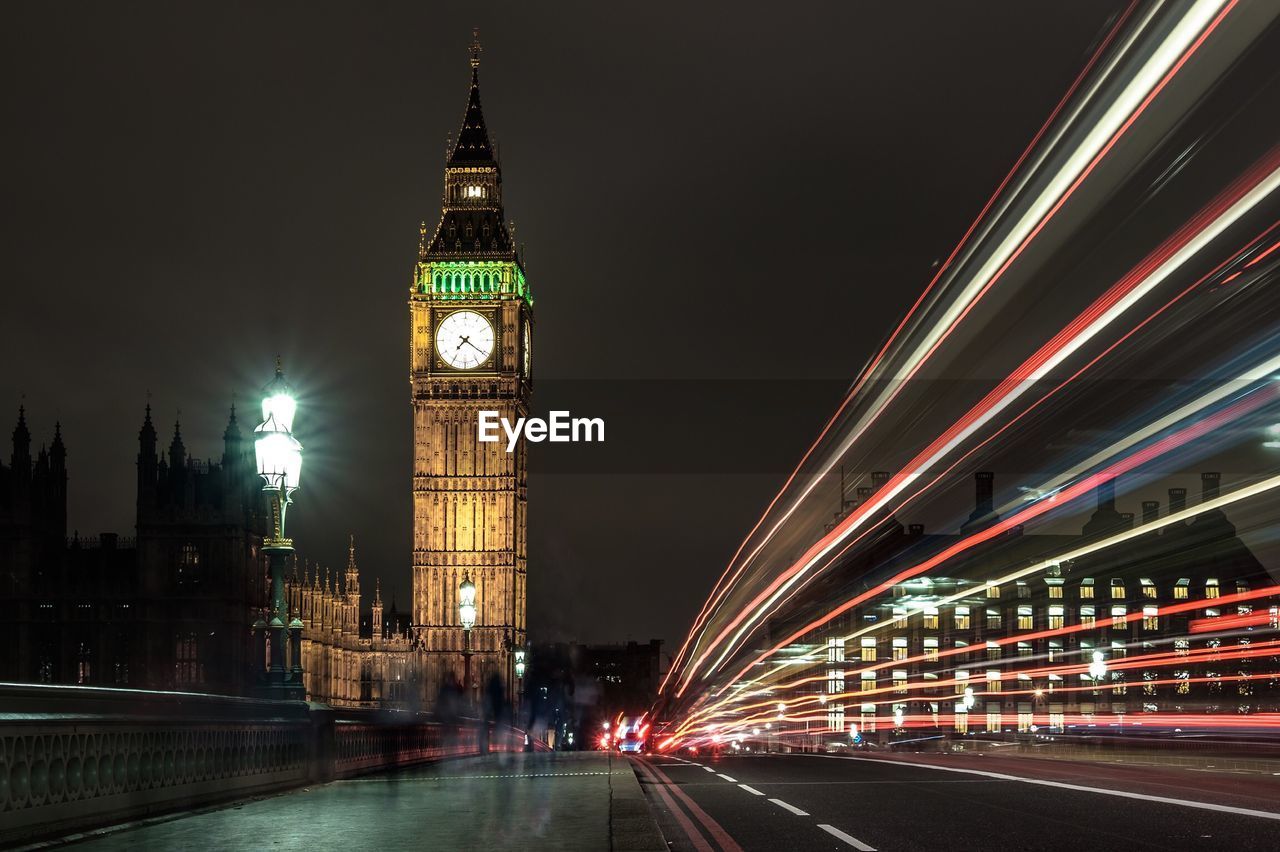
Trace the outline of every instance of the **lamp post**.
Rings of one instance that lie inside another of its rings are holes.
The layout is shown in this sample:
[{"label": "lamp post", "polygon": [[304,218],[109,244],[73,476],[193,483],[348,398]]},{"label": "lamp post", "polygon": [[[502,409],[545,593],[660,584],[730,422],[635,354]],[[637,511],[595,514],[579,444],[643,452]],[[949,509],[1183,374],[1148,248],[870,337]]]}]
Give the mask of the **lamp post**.
[{"label": "lamp post", "polygon": [[476,591],[475,586],[468,576],[464,578],[459,587],[459,617],[464,633],[464,645],[463,649],[464,667],[464,688],[468,703],[472,703],[471,666],[471,659],[472,653],[470,635],[476,620],[476,608],[475,601]]},{"label": "lamp post", "polygon": [[[294,626],[288,619],[284,580],[285,564],[293,549],[291,539],[285,537],[285,513],[299,484],[302,448],[291,432],[297,404],[291,389],[284,379],[280,363],[277,358],[275,378],[265,387],[262,405],[263,421],[255,429],[255,451],[258,473],[264,480],[263,489],[270,501],[271,531],[263,546],[269,562],[271,581],[269,619],[263,626],[268,632],[270,647],[269,665],[262,691],[269,698],[300,700],[305,698],[300,659],[300,623]],[[291,673],[286,671],[285,664],[287,635],[290,627],[294,627],[294,659]]]},{"label": "lamp post", "polygon": [[513,721],[519,727],[522,722],[523,680],[526,672],[527,662],[527,652],[525,648],[519,646],[514,652],[514,672],[516,679],[516,685],[514,691],[514,708]]}]

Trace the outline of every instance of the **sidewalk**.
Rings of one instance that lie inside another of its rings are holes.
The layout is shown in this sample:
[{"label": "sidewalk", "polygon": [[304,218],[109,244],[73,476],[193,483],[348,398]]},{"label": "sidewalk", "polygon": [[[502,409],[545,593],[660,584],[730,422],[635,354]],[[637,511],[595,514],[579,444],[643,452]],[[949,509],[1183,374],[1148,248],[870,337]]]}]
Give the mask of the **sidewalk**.
[{"label": "sidewalk", "polygon": [[130,827],[116,827],[74,843],[74,849],[104,850],[149,849],[190,849],[357,850],[383,848],[445,850],[492,849],[663,852],[667,849],[629,762],[617,754],[592,753],[504,754],[455,760],[327,784]]}]

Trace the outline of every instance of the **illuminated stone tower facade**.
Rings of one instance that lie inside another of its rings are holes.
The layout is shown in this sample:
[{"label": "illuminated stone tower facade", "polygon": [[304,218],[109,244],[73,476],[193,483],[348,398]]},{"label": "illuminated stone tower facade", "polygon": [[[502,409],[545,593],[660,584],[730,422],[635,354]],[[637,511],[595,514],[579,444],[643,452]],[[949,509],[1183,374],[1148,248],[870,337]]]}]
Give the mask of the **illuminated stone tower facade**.
[{"label": "illuminated stone tower facade", "polygon": [[504,219],[500,165],[491,144],[482,114],[478,78],[479,44],[472,44],[471,85],[461,128],[446,160],[441,219],[432,233],[423,224],[410,299],[411,378],[414,439],[413,490],[413,625],[425,688],[432,691],[451,674],[462,680],[466,642],[458,608],[458,587],[467,577],[475,584],[477,617],[469,639],[471,688],[481,690],[495,672],[513,689],[513,647],[526,642],[526,447],[523,437],[510,453],[505,442],[479,442],[477,429],[479,413],[488,409],[513,422],[528,413],[532,300],[516,246]]}]

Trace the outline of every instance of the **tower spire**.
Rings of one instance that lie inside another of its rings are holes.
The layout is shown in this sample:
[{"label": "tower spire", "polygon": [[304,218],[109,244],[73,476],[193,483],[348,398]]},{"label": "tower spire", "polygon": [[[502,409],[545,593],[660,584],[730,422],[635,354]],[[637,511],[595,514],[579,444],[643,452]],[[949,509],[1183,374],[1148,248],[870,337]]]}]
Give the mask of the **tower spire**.
[{"label": "tower spire", "polygon": [[471,80],[469,93],[461,127],[448,162],[449,166],[464,165],[495,165],[493,152],[487,132],[481,107],[478,76],[480,48],[477,28],[473,33],[473,40],[470,51]]}]

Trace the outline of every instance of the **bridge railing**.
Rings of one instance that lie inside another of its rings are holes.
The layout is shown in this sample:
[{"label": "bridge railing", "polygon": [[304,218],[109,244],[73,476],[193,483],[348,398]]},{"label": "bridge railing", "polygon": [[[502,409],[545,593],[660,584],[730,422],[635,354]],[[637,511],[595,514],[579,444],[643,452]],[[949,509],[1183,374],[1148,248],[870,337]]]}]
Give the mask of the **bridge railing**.
[{"label": "bridge railing", "polygon": [[0,683],[0,845],[69,833],[92,827],[424,761],[480,753],[486,746],[498,750],[524,748],[524,732],[465,721],[447,726],[420,714],[330,708],[326,706],[190,693]]}]

